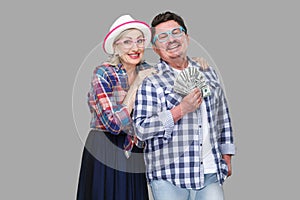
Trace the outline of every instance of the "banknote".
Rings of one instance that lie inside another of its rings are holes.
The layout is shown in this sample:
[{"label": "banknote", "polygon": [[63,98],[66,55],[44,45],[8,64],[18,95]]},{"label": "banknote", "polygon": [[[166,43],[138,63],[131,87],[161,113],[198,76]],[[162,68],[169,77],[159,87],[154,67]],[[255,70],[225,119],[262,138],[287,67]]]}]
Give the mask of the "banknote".
[{"label": "banknote", "polygon": [[202,96],[203,97],[209,96],[211,93],[210,88],[204,75],[199,69],[200,68],[192,67],[188,67],[180,72],[178,76],[176,77],[173,88],[175,92],[180,94],[181,95],[185,96],[190,93],[193,89],[197,87],[201,90]]}]

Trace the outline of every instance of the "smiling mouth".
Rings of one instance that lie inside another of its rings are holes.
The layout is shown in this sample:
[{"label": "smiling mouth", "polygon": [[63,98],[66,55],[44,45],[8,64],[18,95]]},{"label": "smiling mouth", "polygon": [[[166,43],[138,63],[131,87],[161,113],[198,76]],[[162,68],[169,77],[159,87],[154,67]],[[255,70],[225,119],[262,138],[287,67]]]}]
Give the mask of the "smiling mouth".
[{"label": "smiling mouth", "polygon": [[176,42],[169,44],[166,49],[167,50],[173,50],[181,46],[180,43]]},{"label": "smiling mouth", "polygon": [[133,59],[136,59],[140,57],[140,53],[134,53],[132,54],[128,54],[129,57]]}]

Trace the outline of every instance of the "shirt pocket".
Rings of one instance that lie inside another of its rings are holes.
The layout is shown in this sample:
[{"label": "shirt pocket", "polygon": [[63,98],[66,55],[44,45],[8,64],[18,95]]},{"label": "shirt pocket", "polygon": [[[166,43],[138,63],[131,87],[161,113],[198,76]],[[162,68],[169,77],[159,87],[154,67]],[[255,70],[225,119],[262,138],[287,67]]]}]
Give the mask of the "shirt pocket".
[{"label": "shirt pocket", "polygon": [[166,101],[166,105],[167,109],[171,109],[180,103],[182,99],[182,97],[178,94],[173,91],[173,87],[165,87],[164,90],[164,96]]}]

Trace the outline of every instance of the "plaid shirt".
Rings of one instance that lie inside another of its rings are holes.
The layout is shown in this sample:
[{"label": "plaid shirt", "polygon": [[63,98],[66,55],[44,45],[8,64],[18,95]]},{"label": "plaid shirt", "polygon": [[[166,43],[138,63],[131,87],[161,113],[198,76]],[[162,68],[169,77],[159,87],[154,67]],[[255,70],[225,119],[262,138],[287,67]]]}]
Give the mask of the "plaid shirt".
[{"label": "plaid shirt", "polygon": [[[125,105],[122,103],[129,89],[128,78],[126,71],[120,63],[118,66],[113,66],[106,64],[102,64],[104,65],[99,66],[94,70],[92,78],[90,91],[88,93],[88,103],[90,110],[91,114],[91,118],[90,127],[92,128],[106,130],[115,135],[122,133],[129,134],[124,142],[124,150],[128,151],[130,152],[133,146],[133,142],[131,135],[134,135],[134,131],[133,126],[132,119]],[[137,71],[151,67],[151,66],[144,62],[137,67]],[[124,155],[128,156],[127,154]]]},{"label": "plaid shirt", "polygon": [[[202,142],[203,138],[201,123],[200,108],[193,112],[187,114],[175,124],[170,110],[181,102],[182,97],[173,91],[173,86],[175,78],[178,73],[169,66],[162,60],[156,67],[161,72],[150,77],[146,78],[137,93],[133,118],[135,124],[137,137],[146,142],[145,153],[145,160],[147,168],[147,177],[149,181],[163,179],[183,188],[194,189],[199,189],[203,187],[204,183],[204,173],[202,153]],[[228,168],[225,161],[222,158],[222,154],[235,154],[235,147],[233,143],[233,135],[227,103],[217,75],[213,69],[209,69],[202,71],[206,78],[212,94],[204,98],[208,117],[210,139],[212,147],[212,151],[215,161],[219,183],[223,184],[228,172]],[[200,67],[196,63],[189,59],[189,67]]]}]

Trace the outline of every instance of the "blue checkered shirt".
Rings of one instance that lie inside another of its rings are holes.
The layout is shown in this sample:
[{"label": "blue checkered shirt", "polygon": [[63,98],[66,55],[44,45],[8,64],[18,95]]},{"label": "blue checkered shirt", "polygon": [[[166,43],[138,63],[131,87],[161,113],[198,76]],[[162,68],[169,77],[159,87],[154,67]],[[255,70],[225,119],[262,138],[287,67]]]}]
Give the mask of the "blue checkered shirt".
[{"label": "blue checkered shirt", "polygon": [[[158,74],[146,78],[139,89],[137,93],[133,118],[138,138],[146,142],[145,152],[144,156],[147,169],[147,177],[148,181],[163,179],[168,181],[180,187],[190,189],[199,189],[203,187],[204,183],[204,171],[202,153],[202,145],[203,137],[201,123],[201,108],[195,111],[187,114],[176,123],[174,123],[170,110],[181,102],[183,97],[173,91],[174,81],[178,73],[169,66],[163,61],[154,66],[159,70]],[[206,78],[211,91],[211,95],[204,98],[208,117],[210,139],[212,147],[212,152],[214,157],[217,170],[218,183],[223,184],[228,172],[228,168],[225,162],[222,158],[222,154],[235,154],[235,148],[230,117],[228,107],[224,93],[216,73],[210,66],[208,70],[202,71]],[[198,64],[189,59],[189,67],[195,67],[200,68]]]}]

